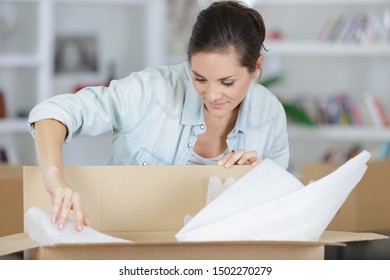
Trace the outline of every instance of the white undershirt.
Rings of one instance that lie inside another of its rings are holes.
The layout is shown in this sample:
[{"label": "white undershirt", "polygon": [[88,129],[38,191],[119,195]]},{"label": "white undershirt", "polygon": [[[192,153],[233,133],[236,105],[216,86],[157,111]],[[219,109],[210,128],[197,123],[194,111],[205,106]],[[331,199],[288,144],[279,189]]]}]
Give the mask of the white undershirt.
[{"label": "white undershirt", "polygon": [[223,157],[226,154],[224,153],[223,153],[217,156],[210,158],[205,158],[192,151],[189,160],[187,161],[187,165],[216,165],[219,159]]}]

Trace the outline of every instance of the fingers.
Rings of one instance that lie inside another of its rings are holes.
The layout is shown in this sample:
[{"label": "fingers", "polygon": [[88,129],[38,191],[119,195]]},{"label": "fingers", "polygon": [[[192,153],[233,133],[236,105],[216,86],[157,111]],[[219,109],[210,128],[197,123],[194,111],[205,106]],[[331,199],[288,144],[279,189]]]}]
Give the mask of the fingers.
[{"label": "fingers", "polygon": [[225,155],[219,160],[217,164],[228,168],[232,166],[233,164],[239,160],[244,153],[242,150],[239,150],[235,152],[231,152]]},{"label": "fingers", "polygon": [[85,214],[84,213],[83,220],[83,224],[86,226],[90,226],[90,222],[88,216]]},{"label": "fingers", "polygon": [[252,166],[256,166],[262,162],[262,160],[263,159],[259,158],[257,160],[251,163]]},{"label": "fingers", "polygon": [[218,165],[220,165],[228,168],[235,164],[244,165],[250,165],[255,166],[259,164],[262,160],[260,160],[262,159],[257,157],[257,152],[253,150],[254,151],[244,152],[243,150],[239,150],[235,152],[231,152],[225,155],[218,161]]},{"label": "fingers", "polygon": [[52,202],[53,206],[52,205],[51,221],[52,223],[56,223],[57,222],[57,218],[59,215],[60,210],[62,205],[62,197],[61,197],[57,194],[55,195],[54,196],[54,201]]},{"label": "fingers", "polygon": [[53,206],[51,215],[51,219],[52,223],[57,223],[58,229],[62,230],[68,218],[70,211],[73,210],[75,215],[75,227],[77,231],[81,231],[84,224],[85,225],[89,226],[89,221],[87,217],[82,208],[79,194],[69,187],[64,188],[58,187],[54,195],[53,202]]},{"label": "fingers", "polygon": [[[57,223],[58,229],[62,230],[66,222],[69,212],[71,204],[71,202],[70,204],[72,194],[72,190],[69,188],[58,187],[55,192],[54,194],[53,205],[52,211],[51,220],[53,223]],[[70,191],[67,190],[69,189]]]},{"label": "fingers", "polygon": [[63,198],[62,205],[60,209],[59,215],[56,217],[58,218],[57,223],[59,229],[62,230],[68,218],[69,213],[71,206],[71,202],[72,198],[71,197],[72,195],[70,191],[66,191],[64,196]]},{"label": "fingers", "polygon": [[75,214],[75,222],[76,230],[81,231],[82,229],[84,219],[84,215],[81,207],[80,198],[78,194],[76,192],[73,196],[74,202],[73,210]]},{"label": "fingers", "polygon": [[247,164],[251,164],[251,163],[256,161],[257,159],[257,152],[255,151],[249,151],[251,152],[244,153],[238,161],[237,163],[240,165]]}]

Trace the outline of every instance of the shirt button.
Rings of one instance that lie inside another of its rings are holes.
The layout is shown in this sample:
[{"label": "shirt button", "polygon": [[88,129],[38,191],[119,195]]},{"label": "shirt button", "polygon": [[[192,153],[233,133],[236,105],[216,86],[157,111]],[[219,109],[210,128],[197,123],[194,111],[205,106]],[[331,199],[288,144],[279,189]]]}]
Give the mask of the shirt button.
[{"label": "shirt button", "polygon": [[200,129],[204,130],[205,129],[205,125],[203,124],[201,124],[200,127]]},{"label": "shirt button", "polygon": [[192,147],[191,143],[188,143],[187,147],[190,148]]},{"label": "shirt button", "polygon": [[145,163],[144,161],[142,165],[145,166],[149,164],[145,161]]}]

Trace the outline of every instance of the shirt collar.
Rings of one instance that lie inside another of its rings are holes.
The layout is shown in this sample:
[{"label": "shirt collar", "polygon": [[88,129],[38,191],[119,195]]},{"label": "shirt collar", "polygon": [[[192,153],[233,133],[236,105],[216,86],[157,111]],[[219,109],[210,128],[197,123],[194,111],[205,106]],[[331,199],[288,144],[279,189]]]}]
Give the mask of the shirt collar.
[{"label": "shirt collar", "polygon": [[192,77],[190,69],[190,65],[187,61],[185,69],[185,75],[188,80],[188,85],[186,89],[184,104],[183,112],[181,120],[181,125],[200,125],[205,123],[203,112],[203,102],[201,98],[193,86],[192,81]]},{"label": "shirt collar", "polygon": [[202,100],[194,88],[192,84],[192,82],[190,82],[186,88],[186,92],[183,111],[181,122],[181,124],[186,125],[199,125],[204,124],[203,106],[203,102]]},{"label": "shirt collar", "polygon": [[247,125],[248,114],[250,106],[253,84],[255,82],[252,82],[249,88],[246,96],[241,103],[236,122],[234,129],[237,132],[241,132],[245,133]]}]

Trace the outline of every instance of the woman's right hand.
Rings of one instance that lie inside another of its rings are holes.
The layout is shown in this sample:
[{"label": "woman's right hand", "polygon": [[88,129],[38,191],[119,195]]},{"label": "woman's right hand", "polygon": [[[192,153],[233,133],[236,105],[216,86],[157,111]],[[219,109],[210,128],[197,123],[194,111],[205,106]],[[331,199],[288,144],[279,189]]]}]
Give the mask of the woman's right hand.
[{"label": "woman's right hand", "polygon": [[34,123],[35,133],[35,144],[38,160],[46,189],[50,194],[52,205],[51,222],[56,223],[59,229],[63,229],[68,217],[70,210],[74,211],[75,215],[75,226],[78,231],[82,230],[83,225],[89,226],[89,222],[80,200],[80,195],[66,183],[62,161],[62,147],[67,133],[67,127],[62,123],[53,119],[44,119]]},{"label": "woman's right hand", "polygon": [[75,217],[75,227],[77,231],[81,231],[83,226],[89,226],[89,221],[87,216],[82,206],[79,194],[73,189],[61,178],[51,178],[45,180],[46,188],[49,192],[52,204],[51,222],[56,223],[58,228],[62,230],[68,218],[68,216],[71,210],[74,211]]}]

